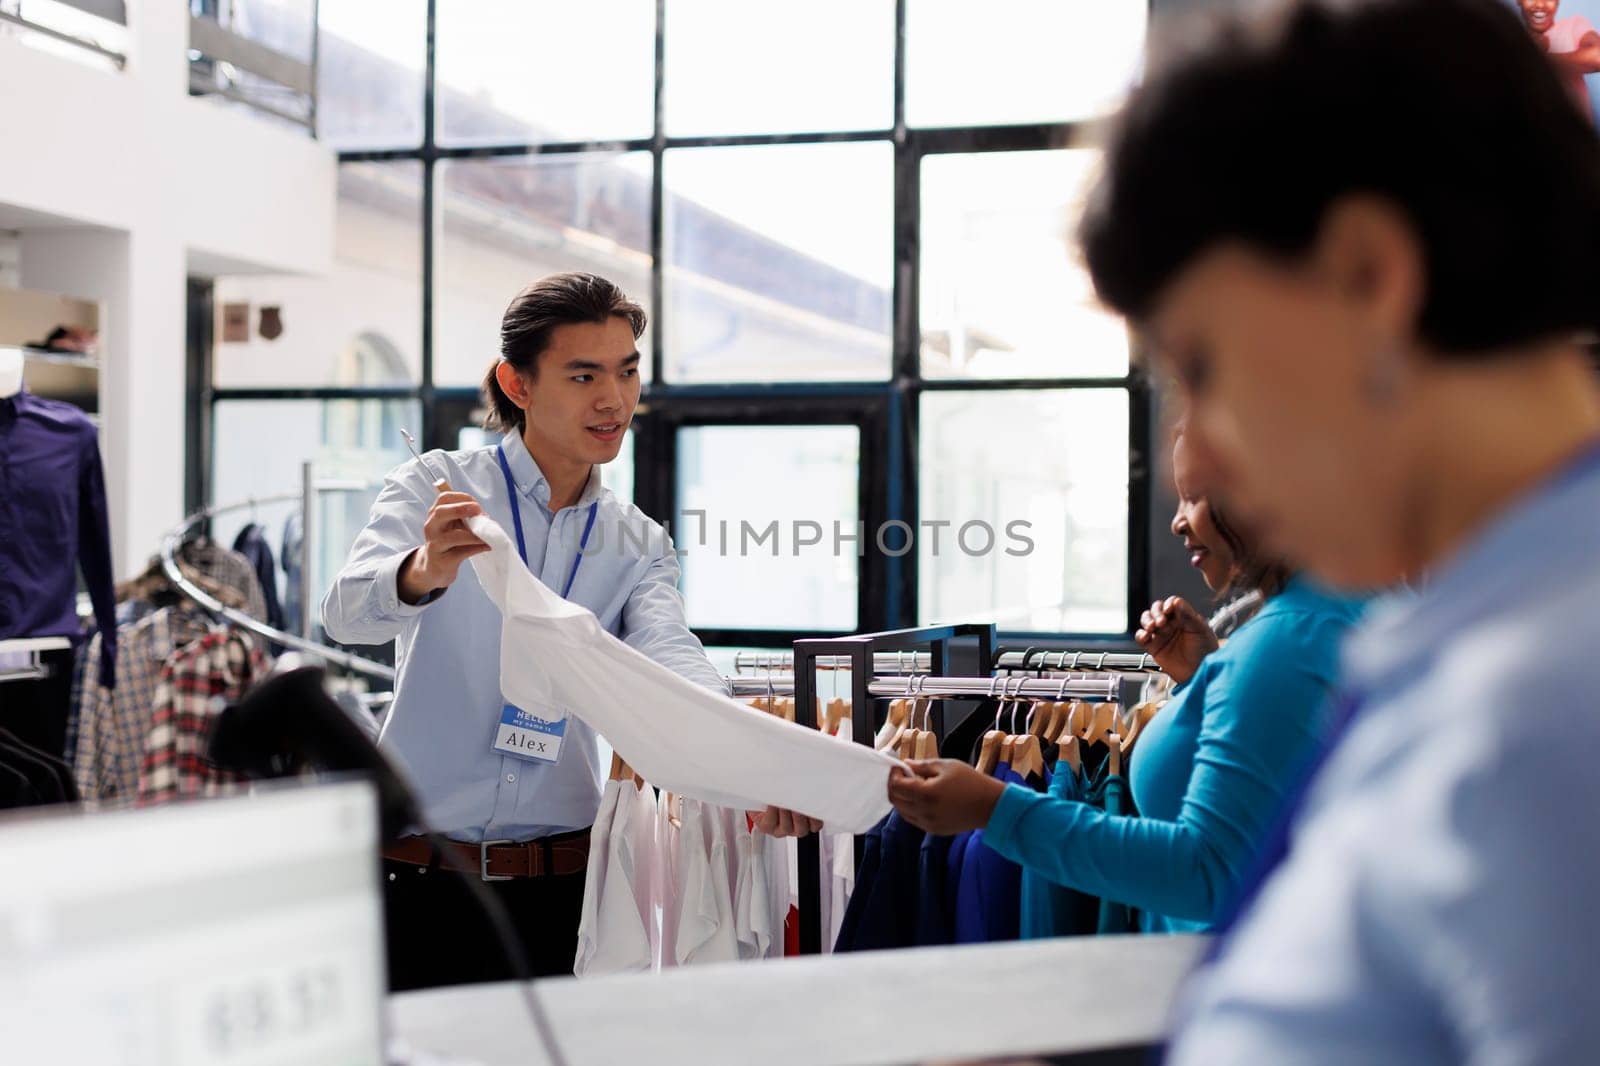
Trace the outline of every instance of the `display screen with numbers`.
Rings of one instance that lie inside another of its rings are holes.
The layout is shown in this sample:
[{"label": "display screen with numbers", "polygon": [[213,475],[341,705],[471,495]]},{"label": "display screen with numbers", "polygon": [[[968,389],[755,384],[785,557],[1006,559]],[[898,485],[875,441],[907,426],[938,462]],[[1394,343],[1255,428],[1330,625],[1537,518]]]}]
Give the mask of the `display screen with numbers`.
[{"label": "display screen with numbers", "polygon": [[381,900],[378,881],[376,804],[369,785],[356,783],[306,788],[273,788],[251,795],[146,810],[0,821],[0,849],[7,871],[0,879],[0,1025],[8,1062],[91,1062],[99,1066],[302,1066],[307,1063],[377,1066],[382,1062],[380,1007],[384,986]]}]

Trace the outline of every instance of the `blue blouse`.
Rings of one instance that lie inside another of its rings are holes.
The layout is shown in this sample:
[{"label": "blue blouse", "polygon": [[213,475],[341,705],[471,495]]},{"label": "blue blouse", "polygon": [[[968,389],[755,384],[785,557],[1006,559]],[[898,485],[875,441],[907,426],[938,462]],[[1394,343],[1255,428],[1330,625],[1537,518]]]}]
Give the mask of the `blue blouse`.
[{"label": "blue blouse", "polygon": [[1140,909],[1145,932],[1187,932],[1208,930],[1236,891],[1302,768],[1326,739],[1332,722],[1328,695],[1338,674],[1340,645],[1361,611],[1361,601],[1337,598],[1298,575],[1202,665],[1140,736],[1131,763],[1130,786],[1139,817],[1111,816],[1087,804],[1011,786],[1002,794],[983,836],[992,849],[1058,884]]}]

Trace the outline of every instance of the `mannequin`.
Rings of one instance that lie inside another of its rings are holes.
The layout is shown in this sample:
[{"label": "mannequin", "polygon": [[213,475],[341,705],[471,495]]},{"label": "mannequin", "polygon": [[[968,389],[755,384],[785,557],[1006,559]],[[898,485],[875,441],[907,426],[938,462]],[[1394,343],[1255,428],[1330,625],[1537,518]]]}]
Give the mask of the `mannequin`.
[{"label": "mannequin", "polygon": [[[0,476],[0,616],[0,642],[13,638],[64,637],[80,643],[84,635],[75,609],[79,570],[90,595],[98,627],[107,634],[97,668],[105,687],[115,686],[115,605],[104,482],[95,426],[82,410],[66,402],[40,397],[23,390],[23,350],[0,346],[0,455],[6,459]],[[5,726],[24,742],[58,759],[65,753],[74,655],[69,648],[40,653],[46,677],[6,682],[0,692],[0,704],[5,707]]]}]

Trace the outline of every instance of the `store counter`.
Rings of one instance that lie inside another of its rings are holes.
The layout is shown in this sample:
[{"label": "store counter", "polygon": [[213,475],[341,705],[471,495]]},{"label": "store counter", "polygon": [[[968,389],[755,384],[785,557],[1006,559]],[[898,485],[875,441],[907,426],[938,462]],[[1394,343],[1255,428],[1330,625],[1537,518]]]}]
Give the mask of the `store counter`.
[{"label": "store counter", "polygon": [[543,1054],[526,1006],[515,984],[467,986],[398,995],[389,999],[389,1032],[418,1064],[462,1061],[489,1066],[586,1066],[604,1063],[694,1064],[698,1066],[824,1066],[836,1063],[889,1064],[1145,1048],[1164,1039],[1178,985],[1202,953],[1207,938],[1184,936],[1091,937],[980,946],[904,950],[693,967],[656,974],[538,981],[532,988],[559,1045],[560,1061]]}]

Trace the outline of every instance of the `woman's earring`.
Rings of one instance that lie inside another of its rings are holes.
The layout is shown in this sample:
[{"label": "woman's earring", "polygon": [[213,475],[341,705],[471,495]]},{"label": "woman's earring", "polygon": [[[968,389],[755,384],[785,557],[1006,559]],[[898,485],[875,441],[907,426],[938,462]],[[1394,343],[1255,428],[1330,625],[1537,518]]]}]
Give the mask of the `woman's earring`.
[{"label": "woman's earring", "polygon": [[1377,348],[1370,359],[1364,382],[1365,394],[1374,406],[1385,408],[1393,407],[1397,401],[1404,374],[1403,359],[1398,344],[1386,343]]}]

